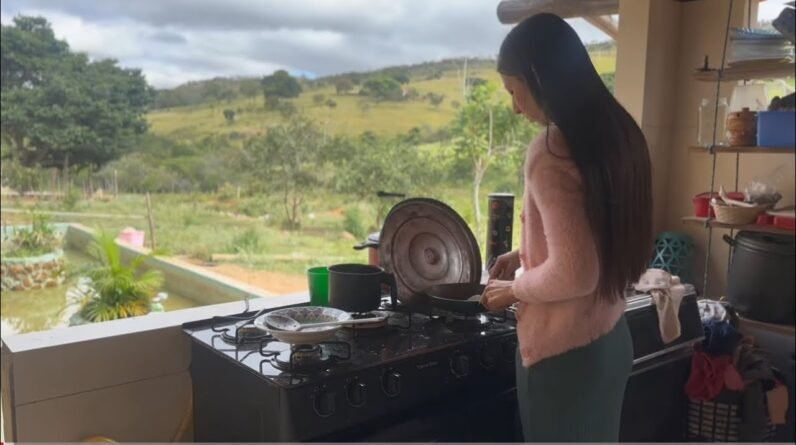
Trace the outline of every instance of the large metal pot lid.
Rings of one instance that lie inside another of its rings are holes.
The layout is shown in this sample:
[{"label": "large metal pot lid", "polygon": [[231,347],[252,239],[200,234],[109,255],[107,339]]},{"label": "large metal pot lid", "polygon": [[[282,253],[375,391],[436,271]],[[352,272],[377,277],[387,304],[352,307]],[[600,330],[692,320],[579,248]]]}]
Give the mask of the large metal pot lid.
[{"label": "large metal pot lid", "polygon": [[432,199],[422,198],[414,198],[400,202],[391,209],[385,220],[381,233],[379,247],[379,257],[383,268],[395,275],[399,299],[410,298],[433,285],[453,283],[480,283],[481,267],[480,249],[472,232],[462,218],[452,209],[444,203]]}]

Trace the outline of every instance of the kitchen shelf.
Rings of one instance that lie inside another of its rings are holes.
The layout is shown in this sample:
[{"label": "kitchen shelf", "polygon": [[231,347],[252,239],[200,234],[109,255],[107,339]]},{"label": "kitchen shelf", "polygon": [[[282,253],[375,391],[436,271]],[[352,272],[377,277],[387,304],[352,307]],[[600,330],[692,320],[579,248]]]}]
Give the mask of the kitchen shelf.
[{"label": "kitchen shelf", "polygon": [[[776,60],[772,61],[761,61],[744,63],[740,63],[734,66],[725,68],[721,75],[721,81],[736,81],[758,79],[764,79],[788,77],[793,77],[796,72],[796,63],[789,61]],[[710,70],[699,70],[694,73],[694,78],[699,81],[716,82],[719,78],[719,71],[715,68]]]},{"label": "kitchen shelf", "polygon": [[713,228],[742,230],[775,234],[796,235],[795,231],[784,229],[769,225],[760,225],[754,224],[740,225],[720,223],[712,219],[700,217],[685,217],[681,219],[685,223],[704,226],[708,226]]},{"label": "kitchen shelf", "polygon": [[[796,154],[796,147],[776,147],[742,146],[728,147],[722,146],[718,146],[713,150],[717,154],[747,153],[756,154]],[[688,151],[699,153],[711,154],[709,147],[699,146],[690,146]]]}]

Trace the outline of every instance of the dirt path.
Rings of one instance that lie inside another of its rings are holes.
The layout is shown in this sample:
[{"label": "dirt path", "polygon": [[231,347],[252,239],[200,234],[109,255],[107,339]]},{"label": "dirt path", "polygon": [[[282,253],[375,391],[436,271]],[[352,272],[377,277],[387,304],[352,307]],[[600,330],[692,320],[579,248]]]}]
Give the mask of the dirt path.
[{"label": "dirt path", "polygon": [[221,263],[211,265],[195,259],[184,257],[180,257],[181,260],[219,274],[262,289],[275,295],[280,295],[293,293],[307,290],[307,278],[302,275],[297,275],[252,269],[237,264]]}]

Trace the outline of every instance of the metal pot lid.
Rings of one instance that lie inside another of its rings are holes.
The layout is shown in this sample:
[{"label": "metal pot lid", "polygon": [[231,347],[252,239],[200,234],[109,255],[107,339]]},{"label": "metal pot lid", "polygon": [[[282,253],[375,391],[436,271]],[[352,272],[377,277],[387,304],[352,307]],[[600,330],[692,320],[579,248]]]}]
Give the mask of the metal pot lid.
[{"label": "metal pot lid", "polygon": [[432,199],[414,198],[400,202],[391,209],[385,220],[381,233],[379,247],[379,257],[383,268],[395,275],[399,299],[405,299],[422,292],[433,285],[453,283],[480,283],[481,267],[480,249],[472,232],[462,218],[452,209],[444,203]]}]

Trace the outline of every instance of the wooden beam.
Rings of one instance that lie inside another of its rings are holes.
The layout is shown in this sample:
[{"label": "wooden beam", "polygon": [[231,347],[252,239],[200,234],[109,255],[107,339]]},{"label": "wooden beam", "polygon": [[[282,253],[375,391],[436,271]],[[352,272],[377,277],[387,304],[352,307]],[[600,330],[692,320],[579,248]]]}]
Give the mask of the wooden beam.
[{"label": "wooden beam", "polygon": [[497,13],[499,21],[504,24],[518,23],[528,16],[544,12],[556,14],[563,18],[594,17],[617,14],[619,9],[619,0],[502,0],[497,6]]},{"label": "wooden beam", "polygon": [[614,40],[616,40],[618,36],[618,25],[609,14],[603,16],[594,16],[584,17],[585,20],[604,33]]}]

